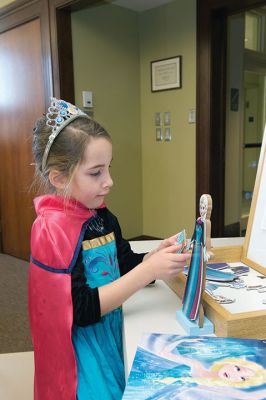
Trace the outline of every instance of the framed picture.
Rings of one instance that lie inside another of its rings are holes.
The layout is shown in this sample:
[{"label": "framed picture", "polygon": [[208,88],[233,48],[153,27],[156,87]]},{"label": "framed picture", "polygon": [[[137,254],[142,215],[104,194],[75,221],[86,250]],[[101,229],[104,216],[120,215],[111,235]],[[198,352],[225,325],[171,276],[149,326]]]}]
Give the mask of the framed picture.
[{"label": "framed picture", "polygon": [[182,87],[182,76],[181,72],[182,68],[182,56],[176,56],[170,58],[153,61],[151,63],[151,91],[153,92],[165,90],[178,89]]}]

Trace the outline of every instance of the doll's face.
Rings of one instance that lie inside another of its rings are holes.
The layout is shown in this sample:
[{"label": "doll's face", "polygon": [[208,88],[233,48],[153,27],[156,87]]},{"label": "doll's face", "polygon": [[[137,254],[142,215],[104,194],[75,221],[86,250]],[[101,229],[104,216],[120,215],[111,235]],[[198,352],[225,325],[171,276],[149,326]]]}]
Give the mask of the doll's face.
[{"label": "doll's face", "polygon": [[208,208],[208,201],[207,196],[203,196],[205,195],[201,196],[200,201],[200,215],[201,217],[206,218],[206,216]]},{"label": "doll's face", "polygon": [[228,363],[226,364],[225,364],[219,369],[217,373],[220,378],[229,382],[240,382],[245,381],[254,376],[254,372],[250,368],[238,365]]}]

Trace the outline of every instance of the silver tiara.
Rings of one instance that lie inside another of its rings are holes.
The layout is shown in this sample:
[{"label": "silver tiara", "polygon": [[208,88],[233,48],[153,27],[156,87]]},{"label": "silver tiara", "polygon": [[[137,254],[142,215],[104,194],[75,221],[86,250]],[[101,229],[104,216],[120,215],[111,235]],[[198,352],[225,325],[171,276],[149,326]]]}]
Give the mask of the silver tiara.
[{"label": "silver tiara", "polygon": [[80,117],[84,117],[90,119],[90,117],[85,113],[77,107],[63,100],[51,97],[51,104],[46,115],[46,125],[52,128],[52,132],[49,137],[44,153],[42,161],[42,172],[44,171],[49,153],[52,145],[55,139],[62,130],[72,121]]}]

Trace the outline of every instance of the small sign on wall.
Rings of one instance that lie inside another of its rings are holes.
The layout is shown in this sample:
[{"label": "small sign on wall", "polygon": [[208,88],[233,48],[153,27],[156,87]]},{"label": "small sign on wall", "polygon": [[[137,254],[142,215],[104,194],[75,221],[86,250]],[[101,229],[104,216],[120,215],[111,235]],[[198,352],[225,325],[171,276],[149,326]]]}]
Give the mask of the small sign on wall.
[{"label": "small sign on wall", "polygon": [[231,88],[230,95],[230,110],[233,111],[238,111],[239,109],[239,89],[237,88]]}]

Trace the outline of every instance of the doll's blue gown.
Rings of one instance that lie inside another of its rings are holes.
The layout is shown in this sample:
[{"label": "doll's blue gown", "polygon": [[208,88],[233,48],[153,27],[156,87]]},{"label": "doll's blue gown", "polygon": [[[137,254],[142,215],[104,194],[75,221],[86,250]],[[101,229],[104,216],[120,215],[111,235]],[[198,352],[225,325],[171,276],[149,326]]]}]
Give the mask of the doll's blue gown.
[{"label": "doll's blue gown", "polygon": [[[100,321],[94,324],[83,327],[74,325],[72,332],[72,339],[76,355],[78,376],[77,399],[82,400],[98,399],[101,400],[118,400],[122,398],[125,385],[122,339],[122,310],[119,308],[102,317]],[[99,287],[120,278],[120,273],[117,258],[117,252],[113,233],[104,236],[83,242],[83,249],[82,253],[85,275],[87,279],[87,284],[92,288]]]}]

